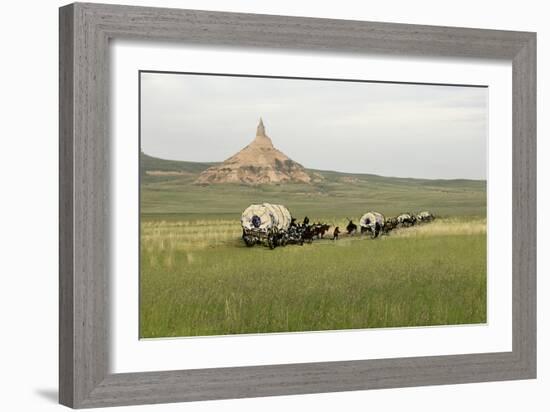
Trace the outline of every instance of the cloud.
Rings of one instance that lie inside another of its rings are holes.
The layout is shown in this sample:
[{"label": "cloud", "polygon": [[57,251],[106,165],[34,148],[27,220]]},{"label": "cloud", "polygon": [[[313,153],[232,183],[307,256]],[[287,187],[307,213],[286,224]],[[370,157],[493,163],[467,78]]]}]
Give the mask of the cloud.
[{"label": "cloud", "polygon": [[163,158],[196,161],[222,161],[249,143],[254,136],[258,118],[262,116],[275,146],[300,163],[311,168],[411,177],[442,178],[486,178],[487,89],[483,88],[446,86],[260,78],[175,74],[142,73],[141,83],[142,123],[142,148],[146,153]]}]

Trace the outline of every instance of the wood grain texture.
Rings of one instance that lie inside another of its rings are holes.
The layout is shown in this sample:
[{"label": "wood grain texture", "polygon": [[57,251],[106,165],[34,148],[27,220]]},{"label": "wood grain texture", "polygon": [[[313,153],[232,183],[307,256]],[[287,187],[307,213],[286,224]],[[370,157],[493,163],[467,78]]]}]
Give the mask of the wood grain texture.
[{"label": "wood grain texture", "polygon": [[59,401],[65,404],[73,404],[73,392],[74,372],[75,368],[73,364],[74,353],[73,348],[74,331],[73,324],[73,274],[74,270],[73,261],[73,185],[73,114],[74,110],[73,89],[73,56],[74,20],[71,15],[72,6],[68,6],[59,16],[59,62],[60,66],[59,81],[59,131],[60,135],[59,148],[59,261],[60,268],[59,275]]},{"label": "wood grain texture", "polygon": [[531,371],[532,375],[536,375],[536,231],[536,89],[536,37],[532,36],[518,52],[513,61],[513,200],[513,215],[520,213],[526,218],[524,223],[514,222],[513,230],[513,351],[518,353],[524,367]]},{"label": "wood grain texture", "polygon": [[[60,219],[62,242],[60,270],[61,282],[60,332],[61,376],[67,374],[70,378],[61,378],[64,385],[60,390],[60,401],[65,404],[77,406],[87,399],[94,388],[105,379],[107,368],[107,318],[106,314],[107,294],[108,239],[107,218],[108,175],[106,168],[108,156],[107,129],[108,86],[107,81],[107,42],[105,37],[97,34],[95,23],[87,18],[85,9],[76,4],[60,9],[61,35],[62,47],[67,49],[62,54],[60,91],[62,107],[60,123],[61,127],[60,139],[63,150],[60,156],[63,171],[62,178],[66,186],[61,191],[62,203],[67,203],[67,207],[62,208]],[[71,35],[69,39],[63,39],[64,34]],[[62,100],[70,95],[70,101]],[[64,231],[70,232],[66,239]]]},{"label": "wood grain texture", "polygon": [[[60,8],[60,403],[76,408],[280,395],[532,378],[536,375],[536,39],[534,33],[276,16],[76,3]],[[369,360],[122,374],[109,374],[108,314],[109,278],[109,153],[109,40],[117,38],[183,42],[187,44],[239,46],[348,53],[372,53],[503,59],[513,62],[513,210],[524,218],[513,223],[513,347],[511,352],[466,355]]]}]

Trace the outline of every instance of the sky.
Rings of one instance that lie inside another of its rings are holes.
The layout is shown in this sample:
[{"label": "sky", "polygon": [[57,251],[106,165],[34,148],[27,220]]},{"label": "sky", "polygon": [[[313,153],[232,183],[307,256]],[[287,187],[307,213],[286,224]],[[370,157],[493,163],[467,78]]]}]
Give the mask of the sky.
[{"label": "sky", "polygon": [[263,118],[267,134],[278,149],[307,168],[389,176],[441,179],[486,179],[487,131],[487,89],[478,87],[358,82],[155,73],[141,72],[141,148],[146,154],[166,159],[207,162],[223,161],[239,151],[254,139],[259,118]]}]

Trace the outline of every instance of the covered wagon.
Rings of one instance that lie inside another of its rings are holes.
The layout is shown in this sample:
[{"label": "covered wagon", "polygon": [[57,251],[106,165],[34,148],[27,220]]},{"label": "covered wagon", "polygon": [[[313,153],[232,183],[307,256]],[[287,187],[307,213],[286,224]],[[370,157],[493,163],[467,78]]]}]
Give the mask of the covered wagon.
[{"label": "covered wagon", "polygon": [[417,221],[420,222],[430,222],[434,220],[435,218],[433,214],[431,212],[427,211],[421,211],[417,216]]},{"label": "covered wagon", "polygon": [[288,233],[292,220],[290,212],[285,206],[266,203],[261,204],[255,204],[251,205],[243,211],[241,218],[241,224],[243,231],[242,238],[247,246],[252,246],[256,244],[263,244],[271,248],[275,248],[276,246],[285,245],[288,239]]},{"label": "covered wagon", "polygon": [[376,238],[384,227],[385,221],[384,216],[380,213],[371,211],[366,213],[361,217],[360,221],[361,233],[370,233],[373,238]]},{"label": "covered wagon", "polygon": [[414,214],[410,213],[402,213],[404,214],[400,214],[397,218],[399,228],[400,227],[408,227],[413,226],[416,224],[417,220],[416,216]]}]

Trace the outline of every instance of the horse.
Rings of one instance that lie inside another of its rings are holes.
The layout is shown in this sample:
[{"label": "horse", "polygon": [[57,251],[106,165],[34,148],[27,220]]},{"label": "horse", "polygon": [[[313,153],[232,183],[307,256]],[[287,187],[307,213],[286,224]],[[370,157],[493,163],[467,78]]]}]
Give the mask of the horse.
[{"label": "horse", "polygon": [[312,227],[307,225],[303,225],[301,228],[302,232],[301,231],[301,236],[302,242],[312,243],[315,234]]},{"label": "horse", "polygon": [[382,229],[385,234],[389,233],[389,232],[397,227],[398,223],[397,217],[391,217],[387,219]]},{"label": "horse", "polygon": [[317,224],[313,225],[312,229],[315,236],[320,239],[324,237],[324,235],[328,230],[330,227],[330,225],[323,223],[315,223]]},{"label": "horse", "polygon": [[353,222],[351,219],[347,218],[347,219],[349,222],[347,226],[346,225],[346,230],[348,234],[349,235],[353,234],[357,232],[357,225],[353,223]]}]

